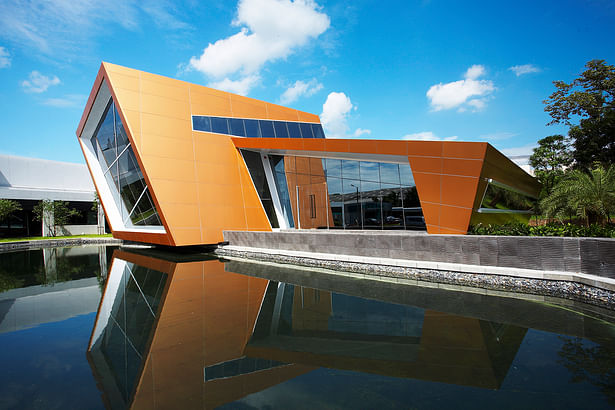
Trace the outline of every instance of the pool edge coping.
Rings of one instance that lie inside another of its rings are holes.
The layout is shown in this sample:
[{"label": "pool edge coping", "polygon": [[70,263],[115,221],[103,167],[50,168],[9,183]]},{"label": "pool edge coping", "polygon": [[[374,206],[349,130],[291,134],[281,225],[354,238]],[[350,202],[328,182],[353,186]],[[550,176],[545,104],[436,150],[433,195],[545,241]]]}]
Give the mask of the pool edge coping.
[{"label": "pool edge coping", "polygon": [[335,254],[250,247],[231,245],[219,246],[215,253],[221,257],[237,257],[243,259],[322,268],[337,271],[361,274],[368,278],[388,278],[403,283],[412,284],[416,281],[451,286],[458,286],[487,289],[491,291],[512,292],[569,299],[615,310],[615,279],[575,272],[538,270],[424,261]]}]

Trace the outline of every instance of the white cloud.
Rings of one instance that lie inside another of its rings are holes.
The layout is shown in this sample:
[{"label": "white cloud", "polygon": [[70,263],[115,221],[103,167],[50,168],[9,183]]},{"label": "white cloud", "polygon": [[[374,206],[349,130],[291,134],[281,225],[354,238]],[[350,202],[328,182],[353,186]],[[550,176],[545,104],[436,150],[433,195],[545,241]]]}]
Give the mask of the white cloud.
[{"label": "white cloud", "polygon": [[508,157],[526,156],[528,156],[532,155],[533,151],[533,150],[536,146],[535,142],[534,144],[525,145],[525,146],[516,147],[501,149],[498,150]]},{"label": "white cloud", "polygon": [[24,47],[32,49],[51,57],[65,59],[67,55],[74,57],[80,56],[91,47],[92,38],[103,35],[118,26],[133,31],[138,30],[143,15],[152,19],[157,26],[166,29],[175,30],[189,26],[175,16],[176,10],[171,0],[109,0],[105,1],[73,0],[33,0],[29,1],[0,1],[0,37]]},{"label": "white cloud", "polygon": [[371,130],[367,129],[357,128],[354,133],[353,136],[355,137],[359,137],[364,134],[369,135],[371,135]]},{"label": "white cloud", "polygon": [[148,0],[139,2],[137,2],[145,13],[147,13],[157,26],[172,30],[193,29],[190,25],[179,18],[176,3],[171,1]]},{"label": "white cloud", "polygon": [[465,72],[465,79],[448,83],[441,83],[431,86],[426,94],[434,111],[457,108],[461,111],[465,111],[467,107],[471,108],[474,112],[485,108],[487,100],[485,97],[495,90],[493,82],[489,80],[478,79],[486,73],[483,65],[473,65]]},{"label": "white cloud", "polygon": [[242,95],[247,95],[250,89],[254,87],[260,81],[260,77],[257,75],[250,75],[242,78],[238,80],[232,80],[228,78],[218,81],[209,83],[208,85],[213,88],[230,92]]},{"label": "white cloud", "polygon": [[11,60],[9,52],[5,48],[0,46],[0,68],[5,68],[10,66],[11,62]]},{"label": "white cloud", "polygon": [[459,136],[453,136],[441,138],[431,131],[425,131],[416,133],[404,135],[402,138],[404,140],[410,140],[431,141],[450,141],[457,140]]},{"label": "white cloud", "polygon": [[192,57],[188,66],[214,78],[219,78],[237,75],[244,77],[255,74],[268,62],[285,58],[310,40],[325,32],[330,24],[330,18],[325,14],[320,12],[320,7],[312,0],[240,0],[236,19],[233,21],[233,25],[241,27],[238,33],[210,44],[206,47],[200,57]]},{"label": "white cloud", "polygon": [[495,132],[493,133],[483,134],[476,137],[480,140],[497,141],[509,139],[518,135],[517,133],[507,132]]},{"label": "white cloud", "polygon": [[471,65],[473,66],[469,67],[465,74],[465,78],[468,79],[476,79],[484,75],[485,74],[485,70],[484,66],[480,65]]},{"label": "white cloud", "polygon": [[289,104],[295,101],[302,96],[308,97],[313,95],[322,89],[323,85],[314,78],[307,83],[300,80],[297,81],[291,86],[281,95],[280,99],[280,103],[284,105]]},{"label": "white cloud", "polygon": [[526,74],[539,72],[542,70],[541,69],[531,64],[526,64],[522,65],[516,65],[511,67],[510,66],[508,70],[513,71],[517,77]]},{"label": "white cloud", "polygon": [[59,98],[48,98],[41,103],[44,105],[61,108],[74,107],[82,107],[84,104],[87,97],[86,95],[78,94],[69,94]]},{"label": "white cloud", "polygon": [[49,87],[60,84],[60,81],[58,77],[54,75],[50,76],[43,75],[37,71],[32,71],[29,76],[29,80],[24,80],[21,84],[26,92],[39,93],[45,92]]},{"label": "white cloud", "polygon": [[483,98],[484,99],[472,99],[467,101],[467,104],[472,107],[475,111],[479,111],[485,109],[487,100]]},{"label": "white cloud", "polygon": [[348,127],[347,121],[348,119],[348,115],[353,108],[353,105],[349,97],[348,97],[342,92],[331,92],[323,105],[323,110],[321,116],[320,116],[323,127],[328,138],[343,138],[347,137]]}]

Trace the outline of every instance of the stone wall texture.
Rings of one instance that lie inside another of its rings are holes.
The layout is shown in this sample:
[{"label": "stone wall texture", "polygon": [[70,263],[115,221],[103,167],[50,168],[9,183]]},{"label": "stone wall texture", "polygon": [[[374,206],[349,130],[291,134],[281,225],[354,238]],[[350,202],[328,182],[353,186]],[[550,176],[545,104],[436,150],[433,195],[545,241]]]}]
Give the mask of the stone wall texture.
[{"label": "stone wall texture", "polygon": [[615,279],[615,239],[591,238],[533,237],[450,235],[431,235],[400,232],[367,231],[347,232],[329,231],[290,231],[266,232],[224,231],[224,238],[230,245],[261,248],[321,253],[325,253],[423,261],[542,270],[547,271],[560,271],[590,274]]}]

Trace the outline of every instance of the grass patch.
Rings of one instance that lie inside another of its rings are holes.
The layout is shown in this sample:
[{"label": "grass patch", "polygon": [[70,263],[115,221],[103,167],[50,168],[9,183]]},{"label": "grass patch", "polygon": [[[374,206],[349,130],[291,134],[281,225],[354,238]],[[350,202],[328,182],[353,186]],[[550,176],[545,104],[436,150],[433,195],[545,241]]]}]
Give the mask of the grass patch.
[{"label": "grass patch", "polygon": [[101,235],[97,234],[87,234],[85,235],[59,236],[53,237],[34,237],[12,238],[0,238],[0,243],[7,242],[32,241],[30,240],[53,240],[60,239],[83,238],[108,238],[112,237],[112,234],[105,234]]}]

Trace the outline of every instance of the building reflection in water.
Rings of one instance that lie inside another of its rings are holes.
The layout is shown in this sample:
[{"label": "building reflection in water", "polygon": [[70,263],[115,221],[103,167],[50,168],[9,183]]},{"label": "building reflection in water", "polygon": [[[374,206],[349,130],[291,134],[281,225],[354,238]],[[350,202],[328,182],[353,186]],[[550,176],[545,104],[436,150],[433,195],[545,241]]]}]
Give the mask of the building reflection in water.
[{"label": "building reflection in water", "polygon": [[[506,376],[529,327],[586,337],[599,322],[583,321],[575,323],[568,318],[557,318],[562,311],[526,301],[494,297],[456,292],[454,301],[449,292],[432,288],[413,288],[412,292],[388,285],[376,286],[371,284],[362,291],[357,281],[342,280],[342,285],[320,280],[325,286],[310,286],[311,275],[294,276],[296,285],[265,279],[261,277],[284,278],[288,269],[234,261],[224,263],[217,259],[195,261],[191,255],[169,254],[149,250],[138,252],[115,251],[88,350],[88,358],[108,408],[212,408],[269,388],[321,367],[493,389],[499,389]],[[467,318],[455,313],[461,305]],[[533,309],[534,315],[525,315],[526,310]],[[595,334],[604,334],[604,329],[596,329]]]},{"label": "building reflection in water", "polygon": [[511,325],[506,325],[403,305],[362,298],[275,282],[270,282],[253,335],[245,350],[248,356],[314,365],[324,367],[374,373],[387,376],[404,377],[489,388],[499,388],[525,335],[527,329]]},{"label": "building reflection in water", "polygon": [[108,408],[190,408],[199,407],[212,408],[238,399],[309,371],[314,368],[245,357],[244,348],[252,332],[268,282],[264,279],[225,272],[223,263],[216,260],[182,262],[125,252],[117,251],[112,261],[109,276],[89,345],[88,357],[95,376],[103,390],[103,396]]}]

